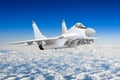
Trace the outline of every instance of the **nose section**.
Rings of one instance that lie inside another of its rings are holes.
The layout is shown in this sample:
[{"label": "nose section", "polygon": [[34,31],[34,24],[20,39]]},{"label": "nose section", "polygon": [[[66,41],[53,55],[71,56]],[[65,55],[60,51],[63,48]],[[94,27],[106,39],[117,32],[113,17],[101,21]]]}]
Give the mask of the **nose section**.
[{"label": "nose section", "polygon": [[86,36],[90,37],[94,35],[96,32],[95,30],[91,28],[87,28],[85,31]]}]

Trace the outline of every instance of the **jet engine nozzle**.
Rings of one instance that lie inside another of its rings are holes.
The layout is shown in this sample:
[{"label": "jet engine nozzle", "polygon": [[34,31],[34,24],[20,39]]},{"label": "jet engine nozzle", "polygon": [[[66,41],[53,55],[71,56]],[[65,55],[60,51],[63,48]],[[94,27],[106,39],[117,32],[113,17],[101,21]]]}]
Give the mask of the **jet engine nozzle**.
[{"label": "jet engine nozzle", "polygon": [[96,32],[95,30],[91,28],[87,28],[85,31],[86,36],[90,37],[94,35]]}]

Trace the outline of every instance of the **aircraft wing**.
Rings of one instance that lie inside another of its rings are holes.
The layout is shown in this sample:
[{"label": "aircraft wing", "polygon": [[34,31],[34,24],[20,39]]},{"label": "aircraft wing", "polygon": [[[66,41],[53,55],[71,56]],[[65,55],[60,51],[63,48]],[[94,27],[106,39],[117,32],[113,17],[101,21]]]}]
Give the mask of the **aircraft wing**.
[{"label": "aircraft wing", "polygon": [[55,41],[55,40],[63,38],[63,36],[60,36],[52,38],[38,39],[35,39],[22,41],[13,42],[10,44],[22,44],[26,43],[30,45],[34,42],[39,42],[39,43],[43,41],[45,42],[48,41]]},{"label": "aircraft wing", "polygon": [[[52,38],[39,39],[28,40],[22,41],[12,42],[12,44],[21,44],[28,43],[26,44],[31,45],[35,42],[41,44],[42,44],[43,41],[44,43],[48,41],[54,41],[60,39],[70,39],[71,38],[70,34],[69,36],[60,36]],[[83,37],[78,39],[89,39],[96,40],[100,38],[87,37]],[[72,37],[73,37],[73,36],[72,35]]]}]

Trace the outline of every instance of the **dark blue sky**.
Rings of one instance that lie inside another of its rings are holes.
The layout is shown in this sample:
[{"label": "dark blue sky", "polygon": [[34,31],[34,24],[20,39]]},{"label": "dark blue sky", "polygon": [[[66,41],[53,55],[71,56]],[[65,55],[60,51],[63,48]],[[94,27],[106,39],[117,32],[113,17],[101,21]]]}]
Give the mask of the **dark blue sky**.
[{"label": "dark blue sky", "polygon": [[0,0],[0,44],[8,43],[12,41],[18,40],[31,39],[33,38],[33,33],[31,23],[33,19],[34,19],[42,33],[48,37],[60,35],[61,29],[61,22],[64,18],[68,27],[69,28],[77,22],[81,22],[87,27],[91,27],[97,30],[96,38],[97,37],[107,38],[109,39],[113,37],[119,37],[120,31],[120,0]]}]

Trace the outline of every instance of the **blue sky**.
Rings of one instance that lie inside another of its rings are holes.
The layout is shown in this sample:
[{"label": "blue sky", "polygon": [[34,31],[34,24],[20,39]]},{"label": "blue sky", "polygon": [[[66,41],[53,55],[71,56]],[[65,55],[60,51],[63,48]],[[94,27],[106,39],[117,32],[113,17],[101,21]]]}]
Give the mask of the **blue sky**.
[{"label": "blue sky", "polygon": [[35,20],[41,31],[45,36],[50,37],[60,35],[61,31],[61,22],[63,18],[66,22],[68,28],[69,28],[77,22],[81,22],[87,27],[91,27],[95,29],[96,29],[97,33],[95,37],[99,37],[103,40],[100,41],[110,42],[114,41],[115,42],[120,40],[119,36],[120,32],[120,1],[118,0],[0,0],[0,44],[8,44],[13,41],[19,40],[23,40],[30,39],[34,38],[33,33],[32,26],[31,24],[32,20]]}]

